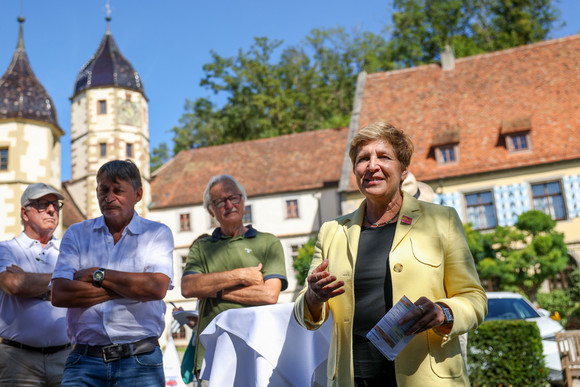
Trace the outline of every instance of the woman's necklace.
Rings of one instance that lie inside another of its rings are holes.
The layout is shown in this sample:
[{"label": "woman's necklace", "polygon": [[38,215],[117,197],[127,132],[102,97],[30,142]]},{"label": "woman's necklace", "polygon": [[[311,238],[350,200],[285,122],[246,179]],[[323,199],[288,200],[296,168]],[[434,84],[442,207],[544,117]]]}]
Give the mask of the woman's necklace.
[{"label": "woman's necklace", "polygon": [[392,221],[396,220],[400,212],[400,208],[395,215],[392,218],[385,222],[378,223],[374,223],[369,220],[365,214],[364,218],[371,226],[372,227],[380,227],[388,224],[394,222]]}]

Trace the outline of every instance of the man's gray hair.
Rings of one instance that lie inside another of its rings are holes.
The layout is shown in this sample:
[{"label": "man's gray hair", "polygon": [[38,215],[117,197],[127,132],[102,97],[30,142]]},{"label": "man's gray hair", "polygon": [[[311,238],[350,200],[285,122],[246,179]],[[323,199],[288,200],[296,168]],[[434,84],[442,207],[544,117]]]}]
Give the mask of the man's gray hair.
[{"label": "man's gray hair", "polygon": [[243,186],[232,176],[228,174],[224,174],[218,175],[212,177],[209,181],[204,192],[203,199],[203,204],[204,208],[209,209],[210,203],[211,205],[210,192],[211,188],[216,184],[225,181],[230,181],[235,184],[238,189],[242,195],[243,199],[245,200],[247,199],[246,192]]}]

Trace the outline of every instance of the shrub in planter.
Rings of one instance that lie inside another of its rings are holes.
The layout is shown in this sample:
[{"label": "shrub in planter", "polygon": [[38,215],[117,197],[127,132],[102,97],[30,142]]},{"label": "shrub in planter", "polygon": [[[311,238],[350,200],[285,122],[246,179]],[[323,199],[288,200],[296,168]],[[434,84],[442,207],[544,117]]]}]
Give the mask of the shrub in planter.
[{"label": "shrub in planter", "polygon": [[468,365],[470,381],[473,387],[496,386],[546,386],[548,382],[548,370],[544,364],[542,342],[539,330],[535,323],[521,320],[499,320],[483,322],[477,330],[469,333],[468,350]]}]

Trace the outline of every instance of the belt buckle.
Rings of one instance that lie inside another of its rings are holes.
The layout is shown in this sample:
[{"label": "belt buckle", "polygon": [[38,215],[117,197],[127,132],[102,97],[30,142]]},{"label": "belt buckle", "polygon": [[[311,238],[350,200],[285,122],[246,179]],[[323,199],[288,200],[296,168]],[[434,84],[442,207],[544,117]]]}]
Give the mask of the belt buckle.
[{"label": "belt buckle", "polygon": [[113,345],[106,346],[102,348],[104,362],[106,363],[114,361],[121,359],[121,357],[122,347],[118,344],[111,344]]}]

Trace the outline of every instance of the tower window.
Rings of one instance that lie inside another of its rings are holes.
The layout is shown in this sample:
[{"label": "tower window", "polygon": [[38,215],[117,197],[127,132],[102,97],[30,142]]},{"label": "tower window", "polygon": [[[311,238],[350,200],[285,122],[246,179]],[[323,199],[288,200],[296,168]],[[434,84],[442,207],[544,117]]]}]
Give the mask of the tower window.
[{"label": "tower window", "polygon": [[100,143],[100,157],[105,157],[107,154],[107,144],[105,143]]},{"label": "tower window", "polygon": [[4,171],[8,170],[8,148],[2,148],[4,149],[0,149],[0,171]]},{"label": "tower window", "polygon": [[126,157],[131,158],[133,157],[133,144],[131,143],[127,143],[126,146]]},{"label": "tower window", "polygon": [[98,108],[98,114],[102,115],[107,113],[107,107],[106,100],[99,100],[97,110]]}]

